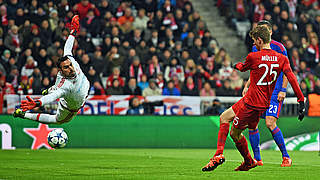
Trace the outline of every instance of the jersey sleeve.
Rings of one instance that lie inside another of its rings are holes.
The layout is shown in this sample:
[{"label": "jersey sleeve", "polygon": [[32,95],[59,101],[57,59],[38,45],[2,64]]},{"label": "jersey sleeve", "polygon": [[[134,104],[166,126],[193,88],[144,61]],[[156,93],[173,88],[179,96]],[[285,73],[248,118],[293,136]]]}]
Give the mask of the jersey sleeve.
[{"label": "jersey sleeve", "polygon": [[282,54],[286,56],[287,58],[288,56],[286,48],[285,48],[282,44],[283,48]]},{"label": "jersey sleeve", "polygon": [[72,64],[77,66],[78,68],[79,66],[79,65],[74,58],[72,52],[74,42],[75,38],[74,36],[70,35],[69,35],[67,40],[66,41],[64,48],[64,56],[69,56],[68,58],[72,63]]},{"label": "jersey sleeve", "polygon": [[287,57],[283,56],[284,65],[282,70],[286,76],[292,87],[298,99],[298,102],[304,101],[304,96],[300,88],[296,78],[290,66],[289,61]]},{"label": "jersey sleeve", "polygon": [[235,68],[242,72],[249,70],[251,66],[252,62],[252,56],[250,53],[246,58],[245,62],[244,63],[240,62],[235,65]]},{"label": "jersey sleeve", "polygon": [[69,35],[65,43],[64,48],[64,56],[73,56],[72,53],[73,46],[75,38],[74,36],[70,35]]},{"label": "jersey sleeve", "polygon": [[58,80],[57,78],[56,84],[52,87],[51,88],[49,94],[41,97],[40,100],[43,106],[44,105],[48,104],[52,102],[53,102],[62,97],[66,94],[68,90],[67,88],[68,86],[66,80],[63,78],[59,78]]}]

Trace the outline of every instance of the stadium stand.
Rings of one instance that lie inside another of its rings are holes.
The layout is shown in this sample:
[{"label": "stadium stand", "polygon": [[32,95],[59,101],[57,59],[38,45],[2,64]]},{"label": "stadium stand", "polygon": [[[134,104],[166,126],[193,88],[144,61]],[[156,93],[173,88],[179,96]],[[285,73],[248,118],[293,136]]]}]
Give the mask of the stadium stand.
[{"label": "stadium stand", "polygon": [[[31,94],[40,94],[41,90],[53,85],[57,71],[55,63],[62,54],[64,42],[68,33],[71,17],[75,14],[79,14],[81,21],[81,30],[74,48],[74,54],[90,82],[92,87],[90,93],[96,95],[107,94],[118,95],[130,93],[126,88],[133,84],[141,89],[132,94],[140,95],[147,94],[162,94],[162,89],[166,88],[166,95],[174,89],[182,95],[200,96],[200,89],[204,95],[206,89],[210,89],[210,96],[217,91],[224,95],[222,80],[227,80],[232,71],[230,58],[224,49],[218,47],[218,43],[208,30],[206,24],[201,18],[198,12],[193,9],[192,3],[187,0],[160,0],[136,1],[124,0],[119,2],[115,0],[91,1],[86,0],[76,1],[65,1],[35,0],[27,1],[9,0],[1,3],[1,15],[2,19],[1,28],[0,53],[2,54],[0,67],[2,80],[0,85],[10,84],[10,91],[3,91],[3,93]],[[150,81],[155,82],[159,92],[155,93],[150,93]],[[166,86],[171,79],[175,86]],[[128,84],[133,79],[137,82]],[[239,80],[241,88],[243,80]],[[238,87],[230,86],[238,91]],[[206,82],[206,88],[202,87]]]},{"label": "stadium stand", "polygon": [[[114,0],[74,0],[70,1],[34,0],[25,1],[17,0],[0,1],[1,28],[0,51],[1,55],[0,68],[1,74],[0,83],[2,95],[11,93],[22,94],[39,94],[43,89],[53,85],[57,71],[55,63],[63,53],[63,47],[70,25],[71,17],[75,14],[79,14],[81,19],[81,29],[74,50],[74,55],[90,81],[92,87],[90,93],[95,95],[108,94],[134,94],[138,95],[147,94],[144,90],[149,91],[150,80],[155,83],[160,92],[150,94],[162,94],[162,89],[166,89],[165,95],[175,94],[197,96],[211,95],[224,96],[240,96],[245,80],[231,69],[232,62],[230,56],[211,34],[204,22],[189,0],[152,0],[140,1],[124,0],[120,1]],[[281,1],[267,0],[261,1],[257,0],[253,1],[247,0],[227,1],[217,0],[216,5],[220,10],[221,15],[231,18],[230,27],[236,27],[236,23],[249,21],[254,26],[260,19],[267,19],[272,21],[274,28],[273,39],[282,42],[287,48],[292,67],[299,78],[303,91],[307,94],[311,92],[320,93],[319,37],[320,21],[319,6],[316,1],[301,1],[291,0]],[[250,51],[252,43],[250,38],[245,38]],[[167,87],[169,81],[173,82],[174,86]],[[289,89],[289,94],[294,92]]]}]

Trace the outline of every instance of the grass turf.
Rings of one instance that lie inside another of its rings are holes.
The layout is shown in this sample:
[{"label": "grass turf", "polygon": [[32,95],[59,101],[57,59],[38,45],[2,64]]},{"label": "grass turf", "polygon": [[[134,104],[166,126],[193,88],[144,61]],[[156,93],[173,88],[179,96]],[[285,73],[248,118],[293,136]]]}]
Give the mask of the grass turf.
[{"label": "grass turf", "polygon": [[34,151],[27,149],[0,151],[0,179],[140,179],[225,179],[318,179],[320,175],[320,157],[317,152],[303,152],[293,151],[289,153],[293,159],[293,166],[288,168],[280,168],[281,156],[279,151],[263,151],[262,154],[264,162],[264,166],[255,168],[247,172],[236,172],[232,170],[239,165],[242,160],[239,153],[235,150],[225,150],[226,161],[222,166],[211,172],[202,172],[201,168],[207,163],[209,158],[213,151],[208,149],[70,149],[66,148],[52,151],[43,149]]}]

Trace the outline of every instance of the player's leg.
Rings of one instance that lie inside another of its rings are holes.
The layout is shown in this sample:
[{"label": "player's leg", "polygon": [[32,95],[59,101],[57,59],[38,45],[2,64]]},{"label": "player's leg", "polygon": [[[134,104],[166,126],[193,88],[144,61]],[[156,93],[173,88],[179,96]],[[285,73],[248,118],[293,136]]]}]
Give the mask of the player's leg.
[{"label": "player's leg", "polygon": [[261,157],[260,148],[260,136],[258,128],[256,129],[249,129],[249,138],[250,142],[254,155],[254,159],[257,160],[259,166],[262,166],[263,164]]},{"label": "player's leg", "polygon": [[[254,159],[258,162],[258,166],[263,166],[263,164],[260,151],[260,134],[258,128],[254,129],[250,129],[249,127],[249,138],[250,142],[254,155]],[[261,118],[265,119],[266,112],[264,112]]]},{"label": "player's leg", "polygon": [[234,119],[230,134],[238,150],[243,157],[244,161],[240,166],[235,169],[237,171],[248,171],[248,170],[257,166],[257,161],[252,158],[249,151],[248,146],[247,140],[246,139],[242,133],[242,131],[248,127],[250,129],[257,129],[257,126],[259,122],[259,118],[261,114],[264,111],[259,111],[251,109],[243,105],[236,115],[235,119]]},{"label": "player's leg", "polygon": [[292,162],[286,148],[284,140],[283,135],[280,129],[277,125],[276,123],[279,117],[280,112],[282,107],[282,103],[284,102],[279,102],[277,99],[273,98],[271,100],[270,107],[266,115],[266,125],[267,127],[270,131],[272,135],[274,140],[279,148],[282,154],[283,160],[281,166],[286,167],[291,166]]},{"label": "player's leg", "polygon": [[48,124],[62,124],[71,121],[73,117],[78,113],[76,112],[71,112],[63,107],[59,101],[56,115],[53,115],[41,113],[32,113],[24,112],[20,109],[16,109],[13,115],[15,117],[19,117],[25,119],[33,120],[41,123]]},{"label": "player's leg", "polygon": [[20,109],[16,109],[13,115],[15,117],[19,117],[21,118],[35,121],[47,124],[52,124],[57,123],[56,115],[53,115],[41,113],[34,113],[24,112]]},{"label": "player's leg", "polygon": [[273,138],[281,152],[282,153],[283,161],[281,165],[283,167],[287,167],[291,166],[292,162],[288,153],[286,149],[286,146],[284,140],[283,135],[280,129],[276,124],[277,118],[272,116],[267,116],[266,119],[266,124],[268,128],[272,134]]},{"label": "player's leg", "polygon": [[[254,160],[252,158],[248,148],[248,144],[246,139],[244,135],[242,133],[243,129],[239,129],[232,126],[231,130],[230,135],[234,142],[238,150],[243,157],[244,159],[244,163],[248,169],[249,167],[253,168],[252,165],[256,165],[254,162]],[[244,165],[240,165],[236,170],[246,170],[243,168],[239,168]]]},{"label": "player's leg", "polygon": [[218,133],[218,137],[217,148],[216,152],[213,158],[211,158],[209,162],[206,166],[202,168],[202,171],[211,171],[218,167],[217,166],[222,164],[225,160],[223,153],[224,148],[228,133],[229,133],[230,122],[232,121],[235,116],[235,114],[231,106],[230,108],[223,112],[220,117],[220,128]]},{"label": "player's leg", "polygon": [[220,117],[220,126],[219,130],[218,135],[217,149],[215,155],[213,156],[219,156],[217,155],[223,154],[223,152],[225,144],[229,131],[230,126],[230,122],[234,119],[235,115],[235,114],[231,106],[230,108],[223,112]]}]

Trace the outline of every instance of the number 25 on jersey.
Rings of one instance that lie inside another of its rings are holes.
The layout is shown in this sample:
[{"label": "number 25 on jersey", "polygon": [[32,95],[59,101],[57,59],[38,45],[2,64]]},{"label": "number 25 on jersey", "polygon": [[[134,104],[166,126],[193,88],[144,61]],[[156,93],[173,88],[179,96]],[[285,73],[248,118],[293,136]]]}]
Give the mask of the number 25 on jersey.
[{"label": "number 25 on jersey", "polygon": [[[264,73],[260,79],[257,83],[257,85],[263,85],[263,86],[272,84],[276,79],[278,74],[277,75],[277,70],[276,72],[273,68],[279,67],[279,64],[271,64],[270,72],[269,70],[269,66],[266,64],[261,64],[257,67],[260,68],[265,68],[265,72]],[[273,78],[273,80],[269,82],[263,82],[265,78],[268,74],[273,75],[274,75]]]}]

